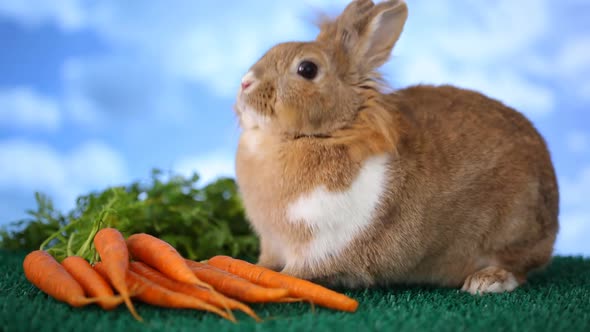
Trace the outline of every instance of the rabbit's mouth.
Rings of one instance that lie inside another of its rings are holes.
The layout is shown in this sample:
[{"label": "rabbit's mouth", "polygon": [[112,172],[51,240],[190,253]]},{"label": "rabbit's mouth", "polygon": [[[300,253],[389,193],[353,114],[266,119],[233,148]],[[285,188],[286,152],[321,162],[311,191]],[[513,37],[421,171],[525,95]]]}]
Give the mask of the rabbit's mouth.
[{"label": "rabbit's mouth", "polygon": [[[288,122],[293,119],[285,116],[282,121],[279,113],[278,117],[273,107],[267,103],[263,103],[266,109],[259,109],[255,100],[254,102],[249,98],[240,92],[237,97],[236,102],[234,105],[234,110],[239,119],[240,127],[245,130],[263,130],[267,132],[280,135],[284,138],[293,140],[308,139],[325,139],[331,137],[331,131],[324,128],[315,128],[297,123]],[[287,114],[293,112],[282,112]],[[285,117],[289,120],[284,120]]]},{"label": "rabbit's mouth", "polygon": [[261,114],[254,109],[246,103],[239,97],[235,105],[234,104],[234,109],[240,120],[240,126],[244,129],[263,129],[267,127],[270,121],[268,117]]},{"label": "rabbit's mouth", "polygon": [[306,139],[324,139],[331,138],[331,136],[327,134],[298,134],[293,136],[293,140]]}]

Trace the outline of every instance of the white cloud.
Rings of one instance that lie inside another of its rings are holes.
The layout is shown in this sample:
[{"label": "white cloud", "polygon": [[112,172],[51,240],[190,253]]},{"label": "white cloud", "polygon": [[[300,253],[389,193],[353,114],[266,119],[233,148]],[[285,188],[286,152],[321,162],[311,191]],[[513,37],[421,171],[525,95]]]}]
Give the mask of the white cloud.
[{"label": "white cloud", "polygon": [[451,84],[459,87],[478,91],[492,98],[498,99],[507,105],[514,108],[532,118],[536,118],[549,115],[554,110],[556,103],[555,93],[549,88],[526,79],[513,70],[507,69],[499,69],[495,71],[491,71],[482,66],[468,66],[454,67],[449,65],[434,55],[423,54],[413,58],[398,58],[386,66],[386,70],[390,70],[400,86],[422,83],[427,84]]},{"label": "white cloud", "polygon": [[479,74],[472,72],[463,77],[460,76],[456,78],[457,82],[462,86],[477,90],[494,98],[500,99],[508,105],[515,108],[531,117],[538,117],[547,115],[554,110],[555,102],[555,93],[549,88],[524,78],[513,71],[507,70],[499,70],[495,73]]},{"label": "white cloud", "polygon": [[[135,49],[138,59],[145,57],[154,59],[153,70],[165,70],[177,78],[201,83],[221,97],[233,97],[241,76],[267,48],[278,42],[296,39],[311,39],[313,28],[304,17],[309,18],[315,10],[328,10],[333,13],[339,12],[349,1],[345,0],[331,1],[326,0],[233,2],[222,8],[208,3],[189,1],[175,2],[173,11],[165,1],[151,1],[140,5],[118,1],[85,2],[80,0],[68,0],[57,3],[47,0],[4,1],[0,8],[0,12],[24,21],[53,20],[64,26],[90,28],[114,45],[124,45],[129,49]],[[498,82],[492,79],[496,70],[503,70],[507,76],[515,77],[523,92],[543,92],[538,98],[520,98],[519,104],[539,115],[547,115],[554,99],[554,91],[524,76],[526,70],[546,71],[555,60],[544,55],[539,57],[533,46],[546,37],[555,19],[551,16],[553,3],[547,0],[527,0],[519,1],[501,0],[490,3],[447,0],[434,3],[409,2],[411,15],[397,53],[410,59],[423,55],[430,55],[430,60],[447,67],[445,79],[450,82],[458,71],[481,82],[486,88]],[[572,42],[565,45],[557,62],[566,67],[574,67],[587,60],[583,55],[587,47],[576,38],[572,38]],[[85,109],[90,114],[88,98],[80,97],[69,103]],[[404,82],[411,81],[410,76],[401,78]],[[522,17],[526,17],[526,24],[522,24]],[[533,59],[537,65],[528,63]]]},{"label": "white cloud", "polygon": [[[165,62],[169,70],[180,77],[191,81],[206,82],[206,86],[216,94],[223,97],[233,96],[239,85],[239,78],[254,61],[259,54],[260,48],[257,44],[259,43],[253,31],[241,30],[232,32],[233,36],[220,36],[212,30],[212,26],[199,26],[178,37],[175,44],[171,46],[169,54],[170,60]],[[226,45],[228,37],[235,46],[236,50],[232,50]]]},{"label": "white cloud", "polygon": [[[220,97],[233,98],[242,75],[270,46],[283,41],[312,39],[315,29],[308,20],[315,10],[326,10],[337,14],[349,1],[308,0],[301,2],[236,2],[223,8],[191,1],[177,1],[171,11],[167,2],[151,1],[139,6],[119,1],[103,1],[95,3],[86,3],[70,0],[65,7],[79,8],[84,25],[93,30],[106,41],[133,51],[131,55],[134,67],[141,67],[146,76],[141,82],[153,82],[163,78],[180,82],[195,82]],[[488,3],[447,1],[434,3],[409,2],[411,17],[396,53],[402,61],[395,61],[395,68],[418,68],[421,63],[423,75],[416,75],[415,71],[402,69],[400,80],[406,84],[414,83],[418,80],[456,83],[481,90],[535,116],[545,116],[553,109],[555,96],[551,89],[524,76],[523,71],[531,67],[525,60],[514,61],[521,58],[531,58],[531,45],[543,37],[549,25],[548,1],[526,0],[517,4],[512,1],[504,0]],[[70,115],[79,123],[96,124],[105,105],[98,99],[111,96],[93,94],[99,87],[96,82],[109,81],[113,83],[124,82],[127,90],[139,82],[126,80],[122,73],[130,74],[125,67],[99,65],[105,62],[113,63],[112,59],[95,59],[66,64],[70,77],[76,77],[68,89],[76,89],[77,93],[68,93],[65,104]],[[172,98],[158,98],[162,92],[146,92],[157,100],[167,100]],[[436,68],[438,72],[427,72],[424,68]],[[527,24],[521,24],[521,17],[527,17]],[[140,102],[130,98],[129,103]],[[262,7],[265,15],[259,15]],[[130,106],[141,108],[142,104]]]},{"label": "white cloud", "polygon": [[[385,67],[386,73],[402,85],[421,83],[433,83],[437,84],[450,83],[464,88],[473,89],[500,100],[533,118],[545,117],[555,110],[556,92],[544,82],[529,77],[528,72],[532,66],[528,60],[533,58],[545,65],[545,57],[539,59],[533,45],[543,39],[547,30],[550,26],[549,15],[550,9],[548,1],[539,1],[529,0],[517,3],[512,1],[504,0],[492,2],[468,2],[447,1],[434,4],[423,2],[409,3],[411,13],[404,33],[394,52],[394,60]],[[522,25],[522,17],[527,17],[527,24]]]},{"label": "white cloud", "polygon": [[579,98],[586,101],[590,101],[590,80],[586,81],[588,82],[581,82],[577,88],[577,93]]},{"label": "white cloud", "polygon": [[561,199],[562,206],[568,209],[575,209],[587,207],[588,211],[589,223],[590,221],[590,166],[586,166],[574,177],[563,176],[559,179]]},{"label": "white cloud", "polygon": [[20,188],[24,188],[34,190],[37,188],[49,188],[56,189],[62,184],[66,182],[66,173],[59,156],[52,148],[44,144],[37,144],[25,141],[14,140],[0,141],[0,182],[3,187]]},{"label": "white cloud", "polygon": [[[219,96],[232,98],[239,84],[239,79],[261,54],[274,43],[302,36],[306,28],[305,22],[298,20],[295,9],[301,9],[302,5],[295,2],[278,4],[272,1],[259,2],[254,6],[250,3],[234,3],[224,8],[207,3],[188,1],[175,1],[174,10],[170,10],[169,3],[162,1],[150,1],[140,5],[118,1],[105,1],[90,3],[77,0],[55,3],[51,1],[8,1],[0,6],[0,14],[14,18],[25,24],[39,24],[50,22],[73,28],[85,26],[116,47],[124,45],[126,50],[133,50],[133,56],[136,61],[152,62],[148,69],[148,73],[163,73],[176,79],[198,82]],[[66,103],[81,109],[81,120],[87,119],[93,113],[91,97],[77,96],[74,100]],[[256,13],[263,7],[267,15],[261,17]],[[116,76],[117,72],[107,72],[103,74]],[[93,64],[87,61],[82,64]]]},{"label": "white cloud", "polygon": [[178,173],[185,176],[191,176],[196,171],[200,177],[200,183],[203,184],[209,183],[220,177],[235,177],[234,162],[234,154],[218,151],[210,153],[197,156],[189,156],[181,158],[177,161],[173,167],[173,170]]},{"label": "white cloud", "polygon": [[576,97],[586,101],[590,100],[590,57],[587,55],[590,54],[590,37],[586,36],[570,38],[563,43],[559,51],[553,64],[547,66],[555,69],[554,77],[565,86],[565,90]]},{"label": "white cloud", "polygon": [[75,124],[83,126],[86,128],[99,128],[104,125],[105,121],[103,114],[106,111],[98,109],[94,100],[87,95],[74,93],[67,96],[64,100],[64,108],[69,120]]},{"label": "white cloud", "polygon": [[[85,71],[92,68],[92,65],[88,65],[79,59],[69,58],[64,61],[61,69],[62,79],[64,86],[65,93],[64,104],[64,109],[67,115],[68,119],[77,125],[81,125],[87,128],[97,128],[102,126],[105,120],[103,114],[104,110],[96,107],[96,103],[90,94],[83,92],[84,86],[84,79]],[[88,81],[92,81],[91,77]]]},{"label": "white cloud", "polygon": [[[159,68],[181,79],[201,83],[220,97],[233,97],[239,84],[239,79],[256,60],[269,48],[276,43],[296,39],[309,39],[308,33],[310,26],[297,14],[310,6],[295,2],[283,2],[279,3],[268,1],[253,3],[234,3],[226,8],[213,7],[209,4],[186,1],[175,3],[176,11],[170,11],[166,2],[150,2],[131,8],[127,3],[118,1],[102,1],[90,9],[95,15],[89,18],[89,24],[105,39],[118,45],[132,45],[138,49],[142,58],[151,58]],[[264,8],[265,16],[258,15],[260,8]]]},{"label": "white cloud", "polygon": [[[66,59],[62,68],[62,77],[64,84],[64,99],[62,103],[67,120],[86,128],[97,130],[106,126],[112,121],[118,121],[126,115],[142,114],[144,120],[157,118],[166,121],[183,121],[187,113],[203,107],[189,98],[196,93],[187,90],[188,85],[193,89],[195,84],[218,97],[233,98],[239,85],[240,78],[255,61],[273,44],[287,40],[304,39],[311,26],[297,14],[311,7],[297,2],[285,3],[268,2],[262,3],[236,3],[223,9],[208,3],[185,1],[176,2],[174,10],[170,10],[168,2],[152,1],[140,5],[117,1],[103,1],[95,3],[76,2],[72,0],[70,8],[80,8],[80,25],[98,34],[107,43],[112,45],[113,52],[99,55]],[[28,7],[23,7],[21,16],[10,12],[18,18],[25,14],[33,17],[36,10],[30,9],[31,13],[24,13]],[[266,14],[262,18],[258,12],[259,7],[265,7]],[[41,19],[48,20],[52,17],[45,15]],[[65,4],[55,7],[69,7]]]},{"label": "white cloud", "polygon": [[0,15],[16,18],[21,23],[28,26],[37,26],[49,22],[55,23],[65,30],[73,30],[78,29],[83,26],[84,20],[84,13],[81,7],[80,1],[76,0],[62,0],[58,1],[48,0],[9,0],[0,2]]},{"label": "white cloud", "polygon": [[559,255],[582,255],[590,258],[590,245],[588,241],[588,234],[590,234],[590,211],[585,211],[570,211],[560,216],[560,228],[555,246],[555,253]]},{"label": "white cloud", "polygon": [[69,177],[75,180],[77,186],[88,188],[94,188],[110,184],[119,183],[127,180],[126,165],[121,155],[111,148],[103,143],[96,141],[88,141],[78,146],[67,155],[63,159]]},{"label": "white cloud", "polygon": [[59,128],[62,120],[61,115],[57,101],[36,92],[31,87],[13,87],[0,90],[0,127],[29,130],[35,130],[54,131]]},{"label": "white cloud", "polygon": [[590,139],[588,136],[588,134],[582,131],[573,131],[567,134],[566,139],[567,146],[570,151],[574,153],[583,153],[587,152],[590,146]]},{"label": "white cloud", "polygon": [[69,120],[86,127],[97,129],[110,125],[115,121],[119,123],[136,120],[139,115],[144,123],[176,123],[187,120],[191,113],[195,113],[196,107],[191,97],[196,93],[188,88],[186,82],[173,74],[161,68],[154,58],[146,57],[138,59],[134,56],[126,54],[110,54],[110,55],[91,58],[71,58],[66,61],[62,69],[62,77],[64,82],[65,108]]},{"label": "white cloud", "polygon": [[590,54],[590,37],[573,33],[564,38],[560,38],[551,42],[551,52],[531,54],[526,55],[525,65],[526,69],[536,76],[550,82],[561,89],[564,94],[571,98],[578,98],[585,101],[590,100],[590,58],[585,55]]},{"label": "white cloud", "polygon": [[[479,62],[486,61],[494,62],[504,57],[508,57],[529,49],[531,45],[544,36],[550,25],[549,17],[550,11],[550,1],[528,0],[523,0],[516,2],[509,0],[499,0],[492,3],[486,2],[447,1],[449,5],[445,12],[450,16],[442,16],[449,19],[449,28],[441,26],[434,33],[440,37],[435,39],[444,51],[454,58]],[[467,13],[467,15],[456,15],[460,12]],[[523,17],[526,17],[526,24],[523,24]],[[439,16],[442,13],[434,13]]]},{"label": "white cloud", "polygon": [[119,184],[128,180],[126,165],[119,153],[102,143],[91,141],[81,144],[68,153],[61,153],[45,143],[13,139],[0,141],[0,187],[6,189],[29,193],[36,191],[44,192],[55,198],[58,207],[68,209],[74,206],[76,197],[91,190],[97,190],[109,185]]},{"label": "white cloud", "polygon": [[556,65],[558,69],[562,74],[570,76],[576,76],[580,75],[585,71],[590,71],[590,57],[587,55],[590,54],[590,37],[584,36],[585,37],[572,38],[564,42],[557,56],[557,61]]},{"label": "white cloud", "polygon": [[556,247],[556,252],[562,254],[582,254],[586,256],[590,256],[590,242],[588,242],[588,235],[590,232],[590,166],[586,166],[575,177],[560,177],[559,181],[561,202],[560,207],[562,212],[560,216],[560,230]]}]

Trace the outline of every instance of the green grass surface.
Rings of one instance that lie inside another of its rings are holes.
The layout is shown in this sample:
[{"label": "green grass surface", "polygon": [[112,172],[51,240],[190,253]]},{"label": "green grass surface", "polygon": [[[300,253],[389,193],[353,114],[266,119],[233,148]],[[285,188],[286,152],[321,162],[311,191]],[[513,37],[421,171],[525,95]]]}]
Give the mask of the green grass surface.
[{"label": "green grass surface", "polygon": [[137,309],[144,319],[144,323],[136,322],[123,306],[108,313],[96,307],[73,308],[53,300],[30,284],[24,277],[21,264],[25,255],[0,251],[0,331],[206,331],[220,332],[227,331],[403,331],[590,331],[590,259],[558,257],[547,270],[532,277],[528,284],[511,293],[485,296],[472,296],[453,289],[406,287],[349,292],[349,295],[359,300],[359,310],[354,314],[338,312],[320,308],[313,310],[308,305],[301,303],[252,306],[265,321],[257,324],[244,315],[238,314],[239,323],[233,324],[210,314],[187,310],[162,309],[138,303]]}]

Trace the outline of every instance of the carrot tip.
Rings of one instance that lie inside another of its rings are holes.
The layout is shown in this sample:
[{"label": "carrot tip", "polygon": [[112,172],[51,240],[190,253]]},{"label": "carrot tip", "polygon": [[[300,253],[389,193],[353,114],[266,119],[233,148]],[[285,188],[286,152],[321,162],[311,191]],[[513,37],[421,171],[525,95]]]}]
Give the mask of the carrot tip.
[{"label": "carrot tip", "polygon": [[143,322],[143,320],[136,311],[132,303],[130,298],[127,296],[128,297],[124,297],[124,301],[128,309],[132,315],[135,319],[141,322]]},{"label": "carrot tip", "polygon": [[252,318],[257,322],[262,322],[262,319],[253,311],[251,310],[247,310],[249,311],[242,311]]}]

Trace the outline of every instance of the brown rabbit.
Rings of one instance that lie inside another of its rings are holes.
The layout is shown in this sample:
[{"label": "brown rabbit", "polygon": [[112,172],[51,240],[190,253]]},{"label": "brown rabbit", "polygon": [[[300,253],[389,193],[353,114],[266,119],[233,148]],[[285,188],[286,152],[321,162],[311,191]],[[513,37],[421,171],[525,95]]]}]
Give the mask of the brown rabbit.
[{"label": "brown rabbit", "polygon": [[558,226],[558,188],[550,156],[543,139],[528,120],[516,111],[479,93],[450,86],[416,86],[386,94],[382,93],[384,86],[376,70],[387,60],[402,31],[408,11],[404,1],[387,1],[376,4],[369,0],[358,0],[351,3],[337,19],[321,23],[316,41],[283,43],[272,48],[244,75],[235,108],[243,130],[237,151],[236,174],[248,217],[261,241],[259,264],[288,274],[326,284],[359,287],[400,283],[421,283],[457,287],[474,294],[478,293],[510,291],[526,281],[527,273],[550,262]]}]

